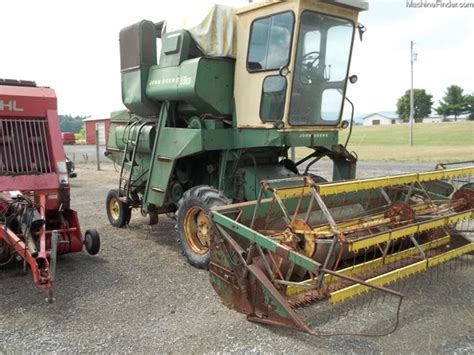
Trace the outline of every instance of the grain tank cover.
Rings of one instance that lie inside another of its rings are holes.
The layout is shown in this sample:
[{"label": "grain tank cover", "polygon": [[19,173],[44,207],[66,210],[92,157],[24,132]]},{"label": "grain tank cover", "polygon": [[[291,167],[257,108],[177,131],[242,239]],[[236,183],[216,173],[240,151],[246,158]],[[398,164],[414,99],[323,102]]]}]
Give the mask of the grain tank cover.
[{"label": "grain tank cover", "polygon": [[[203,18],[195,14],[184,20],[171,21],[167,21],[166,25],[165,32],[171,32],[177,30],[185,29],[189,32],[201,51],[207,56],[220,57],[230,57],[235,58],[236,54],[236,20],[235,9],[231,7],[222,5],[214,5],[209,13]],[[204,18],[200,23],[194,19]]]},{"label": "grain tank cover", "polygon": [[150,71],[148,84],[146,90],[147,97],[158,102],[161,101],[183,101],[190,105],[189,109],[189,113],[196,114],[201,114],[208,113],[218,115],[231,115],[233,108],[232,94],[233,90],[234,74],[234,59],[218,58],[200,57],[187,60],[178,66],[165,68],[153,67]]}]

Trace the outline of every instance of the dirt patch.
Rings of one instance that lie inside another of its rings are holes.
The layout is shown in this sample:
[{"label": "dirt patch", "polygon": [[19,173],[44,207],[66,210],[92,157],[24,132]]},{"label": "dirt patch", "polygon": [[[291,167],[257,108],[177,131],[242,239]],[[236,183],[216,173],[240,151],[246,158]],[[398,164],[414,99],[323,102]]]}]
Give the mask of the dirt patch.
[{"label": "dirt patch", "polygon": [[[456,262],[423,278],[418,277],[406,286],[400,327],[393,335],[380,338],[352,337],[314,337],[284,329],[263,326],[248,322],[244,316],[228,309],[220,303],[210,285],[207,272],[190,267],[180,253],[173,221],[163,217],[156,227],[147,226],[147,219],[134,212],[130,226],[121,230],[109,226],[105,212],[105,198],[109,189],[116,188],[118,176],[111,164],[103,164],[99,173],[92,164],[77,164],[78,179],[72,180],[72,207],[79,211],[82,229],[96,228],[102,236],[102,251],[94,258],[84,253],[64,256],[59,260],[54,304],[44,303],[44,296],[35,290],[28,275],[23,276],[20,267],[0,271],[0,352],[141,352],[145,353],[234,352],[366,353],[371,352],[403,353],[454,352],[474,353],[474,275],[466,260]],[[349,312],[335,308],[331,316],[334,327],[343,324],[359,327],[376,326],[382,319],[384,305],[369,301],[360,305],[362,311],[369,309],[367,317],[361,318],[358,310]],[[407,172],[386,164],[371,167],[377,172],[390,173]],[[360,169],[367,175],[376,175],[367,167]],[[372,307],[382,309],[380,313],[371,312]]]}]

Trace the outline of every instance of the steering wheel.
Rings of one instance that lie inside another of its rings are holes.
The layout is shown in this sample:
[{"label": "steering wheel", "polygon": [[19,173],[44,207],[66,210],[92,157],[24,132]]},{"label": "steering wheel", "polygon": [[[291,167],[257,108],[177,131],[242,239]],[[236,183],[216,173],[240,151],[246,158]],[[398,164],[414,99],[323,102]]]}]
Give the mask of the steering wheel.
[{"label": "steering wheel", "polygon": [[311,82],[315,75],[314,70],[318,66],[319,62],[320,54],[318,51],[310,51],[303,56],[301,62],[301,79],[304,79],[303,83],[307,82]]},{"label": "steering wheel", "polygon": [[318,51],[310,51],[303,56],[302,61],[302,65],[308,67],[314,67],[315,62],[319,60],[320,54]]}]

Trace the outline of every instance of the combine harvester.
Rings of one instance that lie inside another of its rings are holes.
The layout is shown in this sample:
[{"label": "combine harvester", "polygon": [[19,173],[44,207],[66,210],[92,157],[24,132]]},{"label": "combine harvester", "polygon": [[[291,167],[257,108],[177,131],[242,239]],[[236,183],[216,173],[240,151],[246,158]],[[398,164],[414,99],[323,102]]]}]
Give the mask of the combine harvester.
[{"label": "combine harvester", "polygon": [[[357,156],[346,149],[349,138],[342,145],[338,139],[339,130],[352,127],[354,107],[345,94],[348,83],[356,83],[357,77],[348,73],[354,38],[361,38],[366,28],[358,23],[358,13],[368,9],[368,3],[354,0],[292,0],[258,2],[238,10],[216,5],[203,23],[183,29],[170,23],[143,21],[125,28],[120,33],[122,99],[128,111],[112,117],[106,155],[121,167],[118,188],[109,192],[106,203],[107,215],[112,226],[123,227],[130,222],[132,208],[138,208],[143,215],[149,215],[151,224],[158,223],[159,214],[176,213],[179,239],[183,253],[194,267],[209,268],[212,284],[226,305],[249,315],[251,320],[288,326],[314,334],[294,312],[293,308],[321,299],[337,302],[372,289],[401,298],[401,294],[382,286],[404,276],[471,252],[473,245],[467,238],[472,216],[472,167],[368,180],[354,180]],[[332,184],[309,172],[321,158],[330,158],[334,164]],[[308,147],[309,154],[299,161],[292,157],[291,148]],[[350,122],[343,119],[344,103],[352,111]],[[161,42],[161,52],[157,53],[157,41]]]},{"label": "combine harvester", "polygon": [[25,272],[28,265],[31,270],[33,281],[36,287],[47,292],[49,301],[53,301],[52,288],[55,277],[57,255],[83,251],[84,247],[92,255],[99,253],[100,241],[97,231],[88,229],[82,238],[77,212],[70,208],[70,194],[69,177],[57,114],[57,100],[54,92],[51,88],[39,87],[32,81],[0,80],[0,266],[5,266],[15,260],[23,261]]}]

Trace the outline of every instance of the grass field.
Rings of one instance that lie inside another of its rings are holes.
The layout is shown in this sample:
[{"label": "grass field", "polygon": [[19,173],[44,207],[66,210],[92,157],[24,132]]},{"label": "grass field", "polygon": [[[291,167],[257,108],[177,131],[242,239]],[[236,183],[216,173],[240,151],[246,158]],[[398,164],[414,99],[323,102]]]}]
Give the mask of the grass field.
[{"label": "grass field", "polygon": [[[440,162],[446,162],[474,160],[474,122],[447,123],[420,123],[414,125],[414,147],[409,146],[409,124],[374,126],[355,126],[347,149],[356,152],[360,160]],[[347,137],[348,129],[340,133],[340,140],[343,144]],[[309,150],[302,148],[296,151],[298,156],[305,156]]]}]

